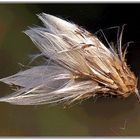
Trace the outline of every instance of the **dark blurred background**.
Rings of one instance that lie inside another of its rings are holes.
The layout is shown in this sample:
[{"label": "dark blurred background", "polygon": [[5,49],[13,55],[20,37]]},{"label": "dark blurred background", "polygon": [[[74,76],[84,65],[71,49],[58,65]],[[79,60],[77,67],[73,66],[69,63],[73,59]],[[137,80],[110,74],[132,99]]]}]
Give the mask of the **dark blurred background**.
[{"label": "dark blurred background", "polygon": [[[28,26],[41,25],[41,23],[37,17],[36,14],[43,12],[58,16],[80,25],[93,33],[98,31],[101,29],[107,29],[108,27],[121,26],[126,23],[123,39],[123,44],[133,40],[135,42],[129,46],[127,56],[128,63],[133,71],[134,71],[137,77],[140,77],[140,23],[139,18],[140,4],[108,4],[110,3],[102,4],[93,3],[87,4],[52,4],[48,3],[40,4],[31,4],[0,4],[0,78],[11,75],[17,72],[22,68],[21,64],[26,65],[29,60],[29,55],[37,51],[36,47],[31,41],[22,31],[28,28]],[[63,106],[49,106],[45,105],[39,106],[21,106],[11,105],[7,103],[0,103],[0,136],[140,136],[140,105],[134,96],[131,96],[124,100],[113,98],[101,98],[96,100],[96,102],[92,99],[85,101],[80,104],[64,109]],[[3,96],[12,92],[9,87],[2,83],[0,83],[0,94]],[[112,36],[112,30],[105,30],[105,32],[109,38],[111,37],[115,38],[117,33],[117,29],[115,33]]]}]

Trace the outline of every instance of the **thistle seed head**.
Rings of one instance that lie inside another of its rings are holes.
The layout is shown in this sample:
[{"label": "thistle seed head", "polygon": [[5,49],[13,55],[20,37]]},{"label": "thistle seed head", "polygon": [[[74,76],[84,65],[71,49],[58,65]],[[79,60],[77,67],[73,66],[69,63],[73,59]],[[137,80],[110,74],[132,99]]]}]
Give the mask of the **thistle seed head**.
[{"label": "thistle seed head", "polygon": [[12,104],[25,105],[35,105],[55,103],[60,103],[69,104],[75,101],[80,101],[92,97],[99,95],[105,96],[112,95],[125,98],[131,94],[135,94],[140,101],[140,97],[137,88],[137,79],[126,63],[125,58],[126,51],[122,52],[122,47],[121,40],[122,42],[123,27],[117,42],[116,49],[108,42],[106,37],[104,37],[108,44],[108,47],[103,44],[101,40],[97,37],[84,29],[73,23],[68,22],[64,20],[48,14],[43,13],[38,15],[39,19],[44,23],[44,27],[35,27],[27,29],[25,32],[41,52],[40,56],[45,58],[44,64],[37,66],[31,68],[17,73],[11,76],[1,79],[0,81],[5,83],[9,85],[13,85],[19,88],[12,94],[8,96],[0,98],[0,102],[8,102]]}]

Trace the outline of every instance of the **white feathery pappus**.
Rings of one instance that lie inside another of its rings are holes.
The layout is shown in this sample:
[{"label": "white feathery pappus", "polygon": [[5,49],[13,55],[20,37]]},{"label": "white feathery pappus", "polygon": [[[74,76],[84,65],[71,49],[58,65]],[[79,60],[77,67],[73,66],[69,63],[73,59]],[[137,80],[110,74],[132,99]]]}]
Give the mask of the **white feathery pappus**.
[{"label": "white feathery pappus", "polygon": [[131,94],[135,94],[140,101],[140,97],[137,88],[137,79],[133,73],[127,65],[125,59],[126,49],[123,53],[121,44],[122,38],[122,32],[120,33],[117,45],[115,48],[109,44],[109,47],[107,47],[94,35],[84,29],[73,23],[71,23],[59,18],[48,14],[43,13],[38,15],[39,19],[44,23],[44,27],[35,27],[27,29],[25,32],[41,52],[41,55],[46,58],[46,62],[49,60],[48,64],[45,63],[17,73],[11,76],[4,78],[0,79],[0,81],[5,83],[11,86],[17,86],[18,88],[14,93],[4,97],[0,98],[0,102],[8,102],[12,104],[25,105],[33,105],[62,103],[68,105],[76,101],[81,101],[91,97],[94,97],[99,95],[104,96],[113,96],[125,98]]}]

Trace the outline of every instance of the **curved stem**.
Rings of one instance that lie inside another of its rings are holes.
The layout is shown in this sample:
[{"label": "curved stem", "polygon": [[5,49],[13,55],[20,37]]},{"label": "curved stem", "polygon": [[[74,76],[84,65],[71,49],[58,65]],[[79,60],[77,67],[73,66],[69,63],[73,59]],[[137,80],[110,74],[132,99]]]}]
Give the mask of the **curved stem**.
[{"label": "curved stem", "polygon": [[135,92],[135,93],[139,102],[140,102],[140,95],[138,89],[136,87]]}]

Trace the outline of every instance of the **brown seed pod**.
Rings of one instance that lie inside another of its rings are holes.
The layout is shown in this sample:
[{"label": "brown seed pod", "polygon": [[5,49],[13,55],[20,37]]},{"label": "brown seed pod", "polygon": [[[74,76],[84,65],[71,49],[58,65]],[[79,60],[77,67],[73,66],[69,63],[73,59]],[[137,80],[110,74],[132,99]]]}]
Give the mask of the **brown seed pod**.
[{"label": "brown seed pod", "polygon": [[18,88],[14,93],[8,96],[0,98],[0,102],[8,102],[13,104],[26,105],[34,105],[56,103],[60,103],[69,104],[75,101],[78,101],[86,99],[92,96],[102,95],[104,96],[113,95],[125,98],[132,94],[138,95],[137,96],[140,101],[140,97],[137,88],[137,80],[135,76],[126,63],[125,59],[125,55],[126,51],[122,52],[121,44],[123,28],[118,41],[117,47],[115,48],[108,43],[109,49],[94,35],[90,33],[84,29],[74,24],[48,14],[43,13],[37,16],[43,21],[45,27],[39,27],[31,28],[25,32],[31,39],[36,45],[41,52],[42,56],[50,60],[46,59],[44,64],[39,66],[35,66],[31,68],[24,71],[19,72],[9,77],[1,79],[0,80],[1,81],[7,84],[17,86]]}]

